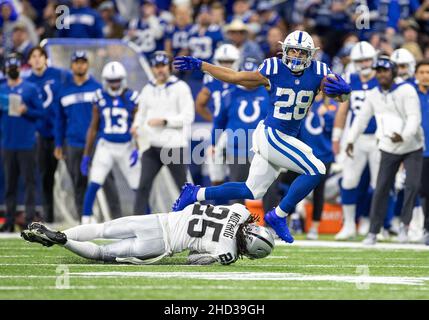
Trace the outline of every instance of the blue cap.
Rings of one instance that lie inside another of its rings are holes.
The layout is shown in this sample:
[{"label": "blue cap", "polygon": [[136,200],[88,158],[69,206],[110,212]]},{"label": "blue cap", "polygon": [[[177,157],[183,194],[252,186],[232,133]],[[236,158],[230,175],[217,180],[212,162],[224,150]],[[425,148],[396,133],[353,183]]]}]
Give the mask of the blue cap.
[{"label": "blue cap", "polygon": [[258,64],[256,59],[250,58],[246,58],[242,64],[241,63],[240,70],[243,71],[256,71],[258,68]]},{"label": "blue cap", "polygon": [[72,56],[71,57],[71,61],[74,62],[80,59],[82,59],[88,61],[88,57],[86,51],[80,50],[73,52]]},{"label": "blue cap", "polygon": [[376,69],[381,68],[394,70],[396,67],[395,63],[387,56],[381,56],[377,58],[372,67],[374,69]]},{"label": "blue cap", "polygon": [[156,1],[154,0],[140,0],[140,5],[149,4],[151,4],[156,5]]},{"label": "blue cap", "polygon": [[152,67],[160,64],[167,65],[170,63],[170,59],[167,53],[163,51],[156,51],[152,56],[150,62]]},{"label": "blue cap", "polygon": [[11,66],[21,67],[21,62],[20,58],[15,55],[9,55],[5,60],[5,67],[8,68],[13,67]]},{"label": "blue cap", "polygon": [[272,10],[273,6],[271,2],[272,1],[262,1],[258,3],[257,7],[257,11],[259,11],[259,12]]}]

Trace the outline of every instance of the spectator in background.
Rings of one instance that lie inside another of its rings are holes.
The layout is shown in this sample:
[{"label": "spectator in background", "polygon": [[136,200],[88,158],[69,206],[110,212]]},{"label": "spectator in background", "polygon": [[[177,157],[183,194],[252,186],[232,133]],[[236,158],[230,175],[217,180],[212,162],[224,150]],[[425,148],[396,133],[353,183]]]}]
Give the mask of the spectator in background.
[{"label": "spectator in background", "polygon": [[164,52],[160,51],[155,53],[150,61],[155,80],[145,85],[141,93],[139,107],[132,128],[133,135],[137,135],[138,130],[143,128],[151,146],[143,153],[141,161],[142,168],[139,187],[136,194],[135,214],[150,214],[149,203],[149,197],[154,179],[165,164],[170,171],[178,189],[186,182],[187,167],[185,161],[185,149],[189,147],[188,143],[189,139],[188,135],[191,125],[194,120],[194,103],[190,88],[186,83],[171,74],[171,64],[169,56]]},{"label": "spectator in background", "polygon": [[275,57],[280,53],[282,52],[282,48],[280,42],[283,42],[285,38],[285,35],[280,28],[276,27],[271,27],[273,28],[270,28],[267,34],[266,41],[261,45],[261,49],[265,52],[264,53],[265,58]]},{"label": "spectator in background", "polygon": [[[267,36],[270,29],[275,27],[279,28],[282,34],[285,35],[287,31],[286,25],[277,12],[275,11],[271,1],[260,1],[257,6],[257,10],[259,17],[260,30],[257,35],[256,40],[261,46],[266,40]],[[285,36],[281,39],[284,40]]]},{"label": "spectator in background", "polygon": [[226,18],[225,13],[225,8],[220,2],[216,2],[211,6],[212,22],[212,23],[218,25],[222,26],[225,25]]},{"label": "spectator in background", "polygon": [[200,8],[200,12],[197,17],[197,22],[190,31],[188,44],[189,46],[190,54],[195,57],[204,61],[210,62],[213,58],[214,52],[220,44],[224,40],[221,28],[221,26],[214,24],[212,18],[210,9],[207,5]]},{"label": "spectator in background", "polygon": [[12,38],[13,46],[12,51],[17,54],[23,64],[27,65],[30,50],[35,46],[30,41],[26,25],[21,23],[16,23],[13,29]]},{"label": "spectator in background", "polygon": [[423,0],[421,5],[418,9],[415,14],[415,17],[419,23],[426,38],[429,38],[429,0]]},{"label": "spectator in background", "polygon": [[39,23],[37,30],[37,34],[39,35],[40,39],[51,38],[52,38],[56,37],[57,33],[56,24],[57,20],[57,16],[55,11],[56,9],[56,3],[53,1],[49,1],[45,8],[44,9],[42,15],[43,19],[41,23],[40,25]]},{"label": "spectator in background", "polygon": [[85,191],[87,184],[87,178],[82,175],[80,168],[83,155],[86,137],[86,133],[90,123],[92,115],[92,102],[96,90],[102,87],[93,77],[88,74],[89,66],[87,53],[83,51],[75,51],[71,58],[71,70],[73,74],[64,84],[58,94],[58,101],[55,124],[55,149],[54,153],[57,160],[64,159],[72,179],[75,195],[75,203],[78,215],[82,214],[82,209]]},{"label": "spectator in background", "polygon": [[62,28],[58,30],[58,37],[65,38],[104,38],[103,29],[104,25],[102,19],[97,11],[89,7],[89,0],[72,0],[72,6],[70,9],[70,14],[65,16],[62,22],[63,24]]},{"label": "spectator in background", "polygon": [[263,61],[264,55],[262,51],[257,43],[249,39],[249,30],[247,25],[240,20],[235,20],[225,27],[228,40],[236,47],[240,50],[241,56],[241,62],[242,62],[249,58],[252,58],[258,61],[259,63]]},{"label": "spectator in background", "polygon": [[140,52],[146,56],[148,60],[155,51],[164,49],[164,39],[163,39],[167,26],[167,22],[157,16],[157,8],[155,0],[142,0],[140,9],[141,17],[131,20],[128,26],[128,30],[126,34],[125,40],[134,42],[139,48]]},{"label": "spectator in background", "polygon": [[419,97],[422,116],[422,123],[425,139],[425,147],[423,155],[423,164],[421,184],[420,193],[423,200],[424,198],[424,206],[423,206],[425,215],[424,230],[425,228],[424,240],[425,244],[429,246],[429,60],[423,60],[417,64],[416,69],[415,77],[418,82],[415,86]]},{"label": "spectator in background", "polygon": [[325,63],[329,66],[331,66],[331,59],[329,55],[323,50],[324,46],[322,42],[320,37],[316,34],[311,34],[311,36],[314,42],[314,46],[317,48],[319,48],[319,50],[317,50],[314,56],[314,60],[317,60]]},{"label": "spectator in background", "polygon": [[35,216],[36,187],[35,178],[35,173],[36,153],[35,147],[36,143],[36,125],[38,118],[42,116],[43,109],[42,104],[42,98],[36,86],[24,80],[20,76],[20,59],[15,55],[6,57],[5,70],[7,77],[7,83],[0,85],[0,95],[6,96],[1,99],[2,103],[0,110],[1,120],[1,129],[2,135],[1,146],[3,150],[3,158],[6,187],[5,203],[6,201],[6,221],[0,230],[3,232],[13,232],[14,228],[17,200],[17,189],[19,176],[22,175],[24,181],[25,191],[25,209],[26,215],[25,219],[26,225],[32,222]]},{"label": "spectator in background", "polygon": [[[414,56],[416,60],[417,61],[418,61],[422,60],[423,56],[422,50],[421,49],[419,45],[419,41],[418,37],[419,27],[414,21],[413,23],[411,23],[403,29],[402,33],[404,40],[402,46],[402,48],[404,48],[411,52]],[[387,52],[390,54],[393,52]]]},{"label": "spectator in background", "polygon": [[114,3],[111,1],[105,1],[97,8],[102,18],[104,23],[103,32],[105,38],[112,39],[119,39],[123,37],[124,33],[124,26],[118,21],[117,16],[115,10]]},{"label": "spectator in background", "polygon": [[62,85],[68,75],[65,71],[57,68],[47,66],[48,57],[46,52],[42,47],[38,46],[31,49],[29,53],[29,63],[32,69],[32,73],[27,80],[37,86],[41,93],[43,106],[43,117],[40,118],[38,124],[38,141],[37,150],[38,166],[41,174],[43,198],[44,217],[45,221],[50,223],[54,221],[54,201],[53,197],[54,181],[54,176],[57,166],[57,160],[54,156],[55,145],[54,136],[55,113],[57,108],[56,103],[58,103],[58,95]]},{"label": "spectator in background", "polygon": [[6,0],[7,1],[0,1],[0,27],[1,33],[0,33],[2,40],[2,44],[0,48],[0,53],[5,56],[12,52],[13,43],[12,42],[12,37],[13,27],[18,18],[18,14],[11,0],[10,1]]},{"label": "spectator in background", "polygon": [[189,34],[192,27],[192,21],[191,19],[192,11],[190,7],[181,5],[183,6],[176,6],[174,9],[174,24],[169,26],[168,25],[165,43],[165,51],[171,56],[177,56],[188,55],[188,46]]}]

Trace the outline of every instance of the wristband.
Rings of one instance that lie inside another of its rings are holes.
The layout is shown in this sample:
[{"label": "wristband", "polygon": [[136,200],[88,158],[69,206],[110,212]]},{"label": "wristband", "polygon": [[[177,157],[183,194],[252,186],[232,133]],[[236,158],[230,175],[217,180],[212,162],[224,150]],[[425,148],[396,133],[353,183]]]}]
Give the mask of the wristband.
[{"label": "wristband", "polygon": [[332,132],[332,141],[339,141],[341,138],[343,131],[344,130],[338,127],[334,127],[333,131]]}]

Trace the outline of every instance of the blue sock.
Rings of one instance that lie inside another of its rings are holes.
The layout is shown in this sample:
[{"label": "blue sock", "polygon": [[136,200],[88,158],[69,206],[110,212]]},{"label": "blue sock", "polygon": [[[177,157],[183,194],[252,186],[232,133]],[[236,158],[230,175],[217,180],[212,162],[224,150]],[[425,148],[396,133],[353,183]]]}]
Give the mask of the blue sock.
[{"label": "blue sock", "polygon": [[92,213],[93,206],[97,192],[100,188],[102,186],[96,183],[92,182],[91,182],[87,188],[85,195],[83,209],[83,215],[86,216],[91,216],[93,212]]},{"label": "blue sock", "polygon": [[301,175],[292,182],[286,196],[282,199],[279,205],[282,210],[287,213],[292,213],[296,205],[310,193],[319,183],[321,181],[322,175]]},{"label": "blue sock", "polygon": [[218,186],[210,187],[205,188],[205,199],[208,200],[225,201],[237,199],[254,199],[253,195],[249,188],[248,188],[244,182],[229,182]]},{"label": "blue sock", "polygon": [[358,190],[357,188],[349,189],[345,189],[341,187],[340,189],[341,201],[343,205],[352,205],[357,203],[358,201]]}]

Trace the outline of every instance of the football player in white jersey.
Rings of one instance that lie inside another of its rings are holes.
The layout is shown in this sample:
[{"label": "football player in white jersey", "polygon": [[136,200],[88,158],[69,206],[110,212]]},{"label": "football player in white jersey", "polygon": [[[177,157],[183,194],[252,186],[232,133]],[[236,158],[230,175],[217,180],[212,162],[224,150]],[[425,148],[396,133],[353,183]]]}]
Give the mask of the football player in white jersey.
[{"label": "football player in white jersey", "polygon": [[[264,258],[270,254],[274,247],[274,238],[269,230],[254,223],[254,218],[244,205],[219,206],[203,205],[197,203],[188,206],[180,212],[125,217],[100,224],[81,225],[61,232],[51,230],[39,223],[31,223],[28,229],[23,231],[21,235],[26,241],[39,243],[45,246],[60,245],[83,258],[112,262],[124,262],[138,264],[149,264],[182,251],[189,250],[188,263],[205,265],[217,262],[225,265],[233,263],[241,256],[246,256],[252,259]],[[119,241],[101,245],[90,242],[95,239],[119,239]]]},{"label": "football player in white jersey", "polygon": [[[219,115],[222,97],[225,91],[229,89],[230,85],[214,78],[210,74],[205,74],[203,80],[204,85],[196,97],[196,112],[206,120],[213,123]],[[213,148],[209,147],[207,151],[207,164],[210,180],[213,185],[218,185],[223,182],[227,174],[228,167],[224,162],[223,156],[226,142],[226,138],[223,134],[223,137],[218,139],[217,145]],[[231,44],[223,44],[215,50],[214,59],[215,64],[235,70],[238,70],[240,61],[240,53],[238,49]],[[211,99],[213,103],[213,112],[210,112],[208,105]]]},{"label": "football player in white jersey", "polygon": [[[355,153],[353,158],[349,157],[344,157],[341,190],[341,195],[343,214],[343,226],[339,233],[335,237],[336,240],[345,240],[356,236],[356,226],[355,222],[356,210],[356,206],[358,198],[358,185],[366,166],[369,164],[371,176],[371,185],[374,189],[378,172],[380,157],[375,134],[376,128],[375,118],[373,118],[366,129],[365,134],[361,135],[355,146]],[[349,128],[363,105],[366,96],[366,92],[376,86],[378,83],[375,77],[375,72],[372,68],[376,56],[376,52],[372,45],[365,41],[357,43],[352,49],[351,54],[351,59],[356,68],[357,72],[349,75],[348,80],[352,90],[351,92],[350,101],[340,104],[335,120],[332,140],[333,144],[334,153],[338,155],[340,140],[344,127]]]}]

